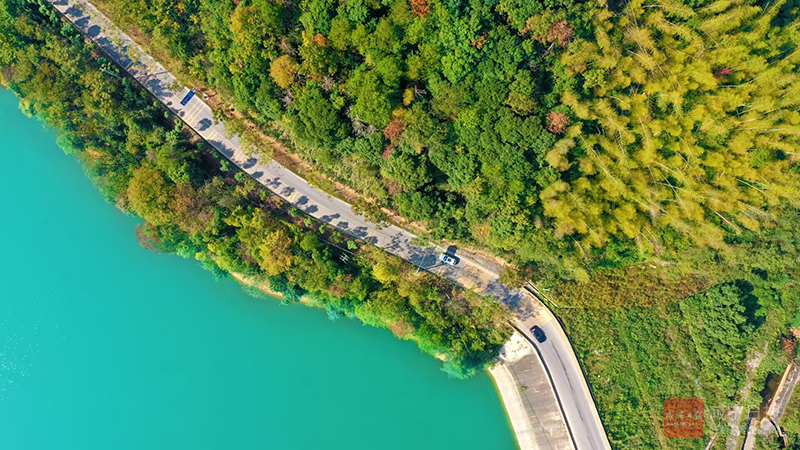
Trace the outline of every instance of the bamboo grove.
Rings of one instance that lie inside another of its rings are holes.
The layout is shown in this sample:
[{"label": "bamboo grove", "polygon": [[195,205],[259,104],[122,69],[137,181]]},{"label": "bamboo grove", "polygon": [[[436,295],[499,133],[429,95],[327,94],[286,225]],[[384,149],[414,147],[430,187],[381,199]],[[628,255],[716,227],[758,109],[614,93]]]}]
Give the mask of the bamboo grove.
[{"label": "bamboo grove", "polygon": [[693,8],[678,2],[629,2],[620,14],[604,11],[596,17],[594,40],[576,40],[562,59],[566,76],[580,78],[580,89],[563,93],[562,100],[579,119],[547,155],[548,162],[562,172],[562,179],[546,188],[542,195],[546,215],[554,218],[556,233],[576,236],[588,246],[603,246],[613,235],[635,240],[648,253],[659,252],[667,245],[665,234],[682,233],[698,246],[724,247],[726,234],[769,227],[785,202],[797,206],[800,195],[797,148],[800,143],[800,53],[794,41],[799,37],[796,21],[785,24],[786,0],[764,6],[724,0]]}]

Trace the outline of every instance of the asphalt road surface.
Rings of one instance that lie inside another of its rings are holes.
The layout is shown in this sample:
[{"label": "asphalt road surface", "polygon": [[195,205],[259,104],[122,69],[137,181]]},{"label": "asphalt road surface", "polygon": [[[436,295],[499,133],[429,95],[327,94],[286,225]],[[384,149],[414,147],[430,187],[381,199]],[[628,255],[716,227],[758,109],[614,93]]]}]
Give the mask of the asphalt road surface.
[{"label": "asphalt road surface", "polygon": [[238,136],[230,135],[223,124],[215,119],[212,109],[196,94],[183,106],[181,102],[191,90],[179,83],[177,79],[88,2],[76,0],[47,0],[115,62],[139,82],[190,127],[227,158],[276,195],[308,214],[425,269],[484,295],[494,296],[517,312],[521,328],[531,340],[529,327],[536,323],[543,328],[548,337],[547,343],[537,346],[544,364],[550,373],[557,397],[578,450],[610,448],[597,412],[579,365],[568,340],[558,324],[538,300],[520,290],[511,290],[500,284],[498,270],[492,264],[461,254],[457,265],[451,266],[441,263],[437,257],[445,250],[441,247],[418,245],[414,235],[393,225],[377,224],[354,212],[350,205],[311,186],[302,178],[275,162],[257,155],[249,156],[244,153]]},{"label": "asphalt road surface", "polygon": [[[552,381],[559,402],[574,444],[578,450],[610,448],[607,438],[597,415],[594,403],[576,357],[569,341],[558,321],[547,311],[540,310],[540,314],[525,319],[517,316],[517,327],[534,346],[539,354]],[[546,336],[545,342],[541,343],[531,333],[530,328],[537,324]]]}]

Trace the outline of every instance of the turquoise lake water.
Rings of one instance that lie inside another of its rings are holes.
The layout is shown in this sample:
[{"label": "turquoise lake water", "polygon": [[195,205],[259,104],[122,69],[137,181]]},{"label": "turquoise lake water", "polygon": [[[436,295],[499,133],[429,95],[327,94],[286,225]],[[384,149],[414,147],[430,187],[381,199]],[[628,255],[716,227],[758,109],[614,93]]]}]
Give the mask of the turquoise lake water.
[{"label": "turquoise lake water", "polygon": [[389,331],[366,327],[349,320],[330,321],[323,311],[249,297],[231,280],[216,281],[193,261],[151,252],[137,245],[134,232],[138,221],[105,202],[74,160],[55,146],[55,135],[19,112],[14,94],[0,88],[0,127],[3,168],[0,184],[2,194],[0,280],[0,449],[430,449],[514,449],[514,439],[491,379],[485,373],[466,381],[448,379],[437,361],[420,353],[414,344],[397,340]]}]

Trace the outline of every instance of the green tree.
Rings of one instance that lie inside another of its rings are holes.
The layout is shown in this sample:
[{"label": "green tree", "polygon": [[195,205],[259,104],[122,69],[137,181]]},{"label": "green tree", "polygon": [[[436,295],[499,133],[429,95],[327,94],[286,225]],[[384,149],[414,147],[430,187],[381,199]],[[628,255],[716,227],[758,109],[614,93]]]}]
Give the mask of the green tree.
[{"label": "green tree", "polygon": [[323,94],[320,89],[314,86],[307,86],[293,103],[293,108],[296,112],[296,119],[292,122],[293,128],[299,137],[316,146],[331,146],[344,135],[345,129],[341,122],[337,111],[329,100]]},{"label": "green tree", "polygon": [[711,379],[724,388],[729,399],[733,399],[736,394],[736,375],[738,370],[742,370],[748,344],[753,328],[748,323],[744,314],[745,308],[742,302],[741,293],[734,285],[722,285],[714,288],[683,301],[680,305],[681,312],[689,325],[689,332],[700,360],[703,364],[701,374],[704,378]]},{"label": "green tree", "polygon": [[432,180],[424,163],[422,163],[417,159],[405,153],[401,153],[396,156],[391,156],[384,164],[382,170],[383,175],[400,184],[405,188],[409,190],[416,190]]}]

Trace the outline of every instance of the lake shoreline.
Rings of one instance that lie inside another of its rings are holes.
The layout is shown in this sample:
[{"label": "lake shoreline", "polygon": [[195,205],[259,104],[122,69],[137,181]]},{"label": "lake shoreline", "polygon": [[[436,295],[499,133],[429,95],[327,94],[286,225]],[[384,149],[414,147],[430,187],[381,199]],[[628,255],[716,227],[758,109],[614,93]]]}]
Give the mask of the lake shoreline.
[{"label": "lake shoreline", "polygon": [[517,444],[520,450],[537,450],[539,449],[531,435],[531,428],[522,400],[517,384],[509,370],[503,362],[498,362],[495,366],[487,370],[492,379],[502,404],[508,420],[514,432]]},{"label": "lake shoreline", "polygon": [[[279,448],[316,449],[322,442],[327,449],[369,450],[379,441],[385,450],[455,448],[466,450],[514,448],[514,439],[489,380],[481,374],[469,380],[452,380],[440,371],[440,364],[385,332],[349,320],[333,322],[323,315],[303,308],[283,308],[275,301],[257,301],[228,278],[217,280],[194,259],[143,249],[133,233],[140,221],[105,200],[74,158],[57,146],[54,130],[24,116],[12,91],[0,90],[7,165],[36,167],[36,177],[25,171],[10,171],[0,180],[10,216],[0,227],[9,238],[1,259],[5,298],[0,304],[0,360],[6,368],[0,380],[0,448],[81,450],[86,448],[149,449]],[[325,416],[311,427],[303,420],[311,407]]]}]

